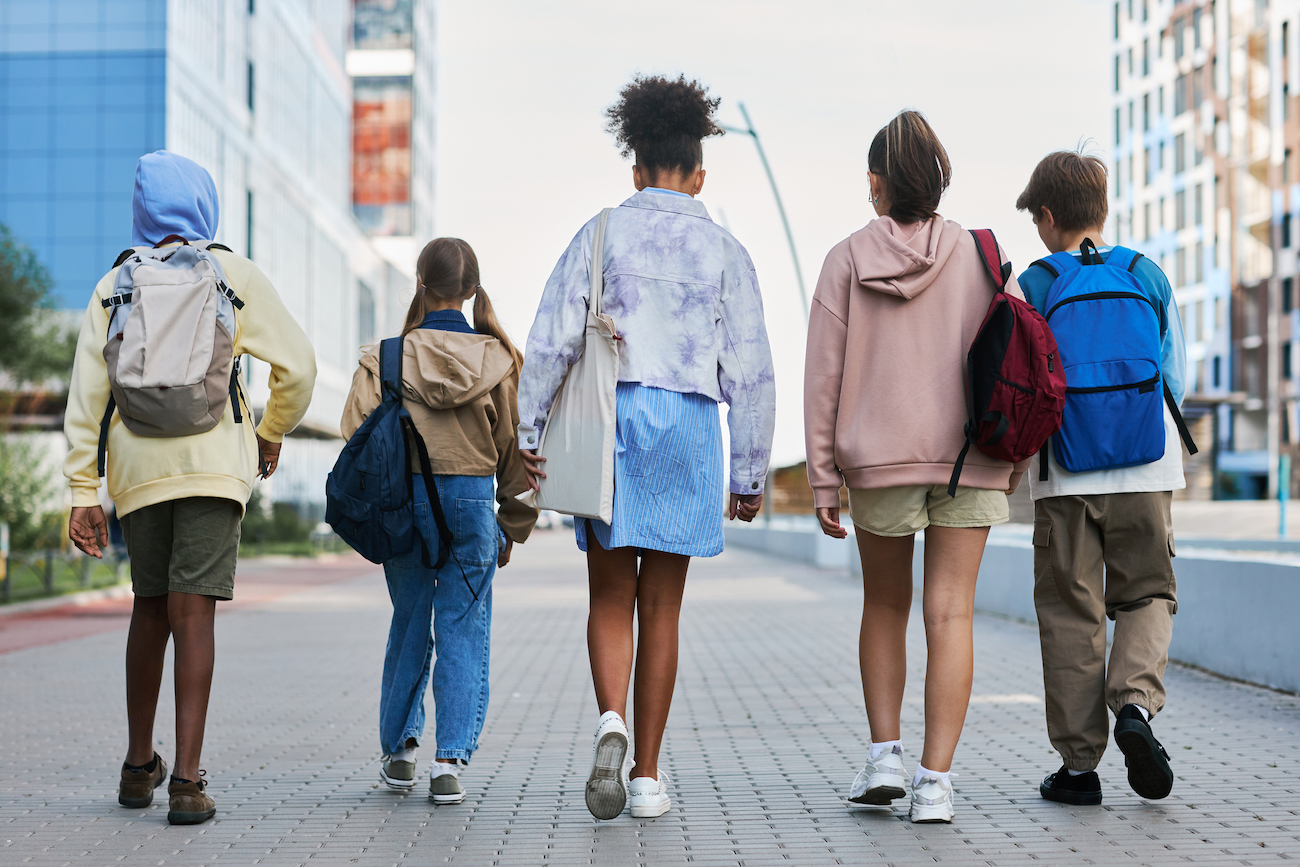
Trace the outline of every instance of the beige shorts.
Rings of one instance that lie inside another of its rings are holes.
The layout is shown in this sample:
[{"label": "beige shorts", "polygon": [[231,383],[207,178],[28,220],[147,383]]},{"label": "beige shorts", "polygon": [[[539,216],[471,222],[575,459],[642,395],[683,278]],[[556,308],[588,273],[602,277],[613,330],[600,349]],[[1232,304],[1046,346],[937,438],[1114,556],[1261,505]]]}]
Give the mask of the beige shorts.
[{"label": "beige shorts", "polygon": [[930,526],[958,528],[986,527],[1007,522],[1009,518],[1007,498],[1003,491],[958,486],[955,498],[948,496],[946,485],[909,485],[905,486],[871,489],[849,489],[850,515],[856,527],[879,536],[898,537],[911,535]]}]

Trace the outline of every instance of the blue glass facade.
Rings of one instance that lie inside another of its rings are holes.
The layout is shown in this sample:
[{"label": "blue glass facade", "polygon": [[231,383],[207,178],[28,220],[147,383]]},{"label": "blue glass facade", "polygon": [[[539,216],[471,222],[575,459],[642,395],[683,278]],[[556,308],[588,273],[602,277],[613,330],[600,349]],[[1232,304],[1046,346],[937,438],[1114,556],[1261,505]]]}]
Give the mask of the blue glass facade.
[{"label": "blue glass facade", "polygon": [[83,308],[94,285],[130,241],[131,201],[135,162],[142,154],[165,147],[166,2],[155,0],[0,0],[0,220],[35,251],[52,274],[60,307]]}]

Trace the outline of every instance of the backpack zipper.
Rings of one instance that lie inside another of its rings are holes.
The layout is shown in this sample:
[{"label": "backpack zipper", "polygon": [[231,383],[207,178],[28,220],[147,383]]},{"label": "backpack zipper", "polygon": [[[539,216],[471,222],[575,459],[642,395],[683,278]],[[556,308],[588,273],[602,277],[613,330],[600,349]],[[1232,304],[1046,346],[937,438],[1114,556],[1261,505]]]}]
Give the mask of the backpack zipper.
[{"label": "backpack zipper", "polygon": [[1158,311],[1154,301],[1142,294],[1130,292],[1097,292],[1071,297],[1060,301],[1049,310],[1044,319],[1049,321],[1051,315],[1062,306],[1079,301],[1096,300],[1121,299],[1131,298],[1146,301],[1158,315]]},{"label": "backpack zipper", "polygon": [[1119,385],[1088,387],[1067,387],[1066,391],[1070,393],[1097,393],[1124,390],[1136,388],[1141,389],[1148,386],[1154,387],[1159,381],[1159,374],[1147,380],[1135,383]]},{"label": "backpack zipper", "polygon": [[1047,353],[1047,368],[1048,372],[1054,372],[1053,361],[1054,353]]}]

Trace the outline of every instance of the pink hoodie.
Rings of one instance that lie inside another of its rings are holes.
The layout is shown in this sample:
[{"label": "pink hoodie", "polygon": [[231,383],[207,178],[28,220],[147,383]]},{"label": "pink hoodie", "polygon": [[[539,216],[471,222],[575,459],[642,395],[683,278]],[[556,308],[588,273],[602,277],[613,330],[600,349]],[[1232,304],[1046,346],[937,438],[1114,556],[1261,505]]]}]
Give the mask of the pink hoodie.
[{"label": "pink hoodie", "polygon": [[[825,261],[812,302],[806,354],[804,406],[808,474],[817,507],[838,507],[840,485],[863,489],[922,484],[947,484],[964,441],[966,356],[995,291],[971,235],[956,223],[937,216],[924,223],[900,224],[888,217],[878,218],[831,249]],[[1014,471],[1023,472],[1029,461],[1017,467],[970,449],[959,482],[966,487],[1006,490]],[[1016,297],[1023,297],[1013,276],[1006,290]]]}]

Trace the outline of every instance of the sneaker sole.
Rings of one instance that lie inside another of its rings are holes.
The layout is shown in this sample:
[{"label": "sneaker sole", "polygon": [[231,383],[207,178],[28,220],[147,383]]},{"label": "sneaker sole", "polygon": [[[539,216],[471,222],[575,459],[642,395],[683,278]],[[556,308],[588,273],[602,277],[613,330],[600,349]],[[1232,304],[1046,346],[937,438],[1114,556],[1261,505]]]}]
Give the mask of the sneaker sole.
[{"label": "sneaker sole", "polygon": [[622,769],[628,749],[628,738],[623,732],[611,731],[602,736],[596,746],[592,769],[585,787],[585,802],[590,812],[595,818],[604,820],[613,819],[621,814],[627,802],[627,793],[622,777]]},{"label": "sneaker sole", "polygon": [[632,806],[630,810],[632,818],[657,818],[667,813],[671,808],[671,800],[660,805],[652,806]]},{"label": "sneaker sole", "polygon": [[119,794],[119,803],[122,807],[134,809],[146,808],[152,805],[153,799],[153,792],[152,789],[150,793],[147,797],[139,798],[126,798]]},{"label": "sneaker sole", "polygon": [[213,818],[216,812],[215,807],[208,810],[196,812],[176,811],[169,811],[168,816],[168,823],[174,825],[189,825],[200,824]]},{"label": "sneaker sole", "polygon": [[466,793],[462,791],[462,793],[451,795],[430,794],[428,799],[436,805],[452,805],[462,803],[466,797]]},{"label": "sneaker sole", "polygon": [[391,789],[406,790],[414,788],[416,783],[415,779],[403,780],[389,777],[384,770],[380,769],[379,779]]},{"label": "sneaker sole", "polygon": [[890,804],[893,800],[904,797],[906,793],[903,788],[895,786],[878,786],[873,788],[869,788],[860,796],[848,799],[850,803],[864,805],[885,806]]},{"label": "sneaker sole", "polygon": [[1102,792],[1081,792],[1055,789],[1040,783],[1040,794],[1042,798],[1050,801],[1079,806],[1097,806],[1102,804]]},{"label": "sneaker sole", "polygon": [[1148,727],[1134,720],[1125,719],[1117,723],[1114,734],[1116,743],[1125,757],[1125,762],[1128,769],[1128,782],[1135,793],[1146,799],[1158,800],[1167,797],[1172,790],[1174,775],[1168,762],[1161,753],[1160,746]]},{"label": "sneaker sole", "polygon": [[954,815],[952,808],[934,807],[924,807],[919,809],[914,806],[911,810],[909,815],[910,821],[916,824],[945,823],[951,823]]}]

